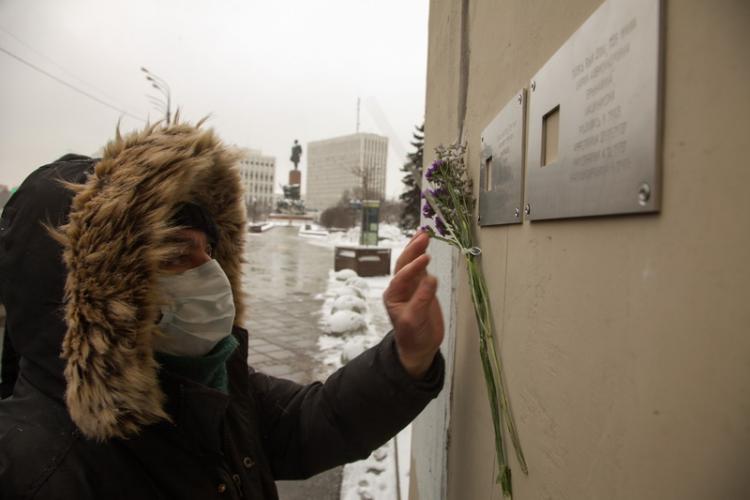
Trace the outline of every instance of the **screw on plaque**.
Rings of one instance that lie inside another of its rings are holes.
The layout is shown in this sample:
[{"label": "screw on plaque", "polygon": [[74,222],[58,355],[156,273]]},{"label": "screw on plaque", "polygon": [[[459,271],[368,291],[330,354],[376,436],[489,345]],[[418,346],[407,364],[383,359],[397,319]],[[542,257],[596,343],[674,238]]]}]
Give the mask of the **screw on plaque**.
[{"label": "screw on plaque", "polygon": [[639,187],[638,196],[638,201],[641,206],[645,206],[650,199],[651,195],[651,189],[648,183],[644,183]]},{"label": "screw on plaque", "polygon": [[528,216],[529,214],[530,216],[531,208],[530,204],[526,204],[524,208],[524,214]]},{"label": "screw on plaque", "polygon": [[534,91],[535,91],[536,87],[536,83],[537,82],[533,81],[531,83],[531,90]]},{"label": "screw on plaque", "polygon": [[519,208],[515,208],[514,213],[515,218],[519,218],[520,216],[520,210]]},{"label": "screw on plaque", "polygon": [[517,100],[519,104],[522,104],[523,99],[523,95],[522,93],[518,95]]}]

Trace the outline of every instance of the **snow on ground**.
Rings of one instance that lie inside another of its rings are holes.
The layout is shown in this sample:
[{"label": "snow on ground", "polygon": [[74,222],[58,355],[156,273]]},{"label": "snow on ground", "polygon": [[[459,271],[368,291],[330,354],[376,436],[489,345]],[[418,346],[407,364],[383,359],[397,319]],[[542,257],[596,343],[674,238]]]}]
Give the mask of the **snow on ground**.
[{"label": "snow on ground", "polygon": [[315,238],[327,237],[329,235],[328,231],[314,224],[306,224],[302,226],[301,225],[298,234],[300,237]]},{"label": "snow on ground", "polygon": [[[346,465],[343,472],[340,500],[395,500],[408,499],[411,433],[411,426],[409,425],[393,439],[374,451],[367,459]],[[397,449],[398,467],[395,459]],[[396,472],[397,468],[399,473],[397,478]]]},{"label": "snow on ground", "polygon": [[[265,232],[279,225],[279,223],[271,221],[262,221],[258,222],[249,222],[247,225],[248,230],[248,234],[258,234]],[[251,226],[260,226],[260,233],[257,232],[253,233],[250,229]]]},{"label": "snow on ground", "polygon": [[[358,245],[360,234],[360,227],[355,227],[345,231],[340,231],[330,232],[325,236],[320,236],[314,239],[308,240],[308,243],[318,246],[332,248],[338,245]],[[402,248],[408,240],[399,227],[391,224],[380,224],[378,233],[379,237],[378,247],[386,248]],[[320,226],[312,225],[312,229],[322,232],[326,230]]]},{"label": "snow on ground", "polygon": [[[353,270],[342,270],[337,272],[330,271],[326,292],[319,297],[324,299],[321,312],[320,325],[328,334],[319,337],[318,344],[326,371],[323,376],[329,375],[341,366],[368,348],[374,346],[390,329],[390,323],[382,301],[382,295],[391,280],[391,276],[360,278]],[[411,425],[396,437],[372,453],[367,459],[346,465],[343,472],[341,495],[341,500],[389,500],[407,497],[410,461]],[[396,226],[380,225],[380,246],[392,248],[391,260],[392,270],[408,240]],[[305,239],[308,243],[320,246],[333,247],[337,245],[357,244],[359,237],[359,229],[341,233],[332,233],[323,238]],[[399,454],[396,460],[396,448]]]},{"label": "snow on ground", "polygon": [[373,315],[381,312],[375,307],[371,307],[371,296],[372,290],[366,278],[359,278],[353,270],[343,270],[338,272],[330,271],[320,318],[320,325],[327,334],[319,337],[318,344],[322,354],[324,364],[328,369],[325,375],[329,375],[348,361],[368,348],[377,344],[385,333],[375,328],[376,319]]}]

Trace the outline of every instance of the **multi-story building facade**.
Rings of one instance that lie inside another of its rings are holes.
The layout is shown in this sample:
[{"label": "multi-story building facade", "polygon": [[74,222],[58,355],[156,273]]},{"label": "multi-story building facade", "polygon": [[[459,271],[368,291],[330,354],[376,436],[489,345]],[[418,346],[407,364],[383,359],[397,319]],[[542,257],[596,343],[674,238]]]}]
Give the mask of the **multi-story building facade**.
[{"label": "multi-story building facade", "polygon": [[[386,169],[388,145],[388,138],[370,133],[358,133],[349,135],[307,143],[307,177],[305,203],[308,208],[323,210],[337,204],[345,190],[354,196],[372,199],[382,199],[385,195]],[[364,194],[365,185],[367,190]]]},{"label": "multi-story building facade", "polygon": [[257,210],[269,210],[273,208],[274,200],[275,172],[275,157],[263,155],[260,150],[245,148],[241,148],[242,157],[240,161],[240,168],[243,184],[245,188],[245,202],[247,206],[253,206]]}]

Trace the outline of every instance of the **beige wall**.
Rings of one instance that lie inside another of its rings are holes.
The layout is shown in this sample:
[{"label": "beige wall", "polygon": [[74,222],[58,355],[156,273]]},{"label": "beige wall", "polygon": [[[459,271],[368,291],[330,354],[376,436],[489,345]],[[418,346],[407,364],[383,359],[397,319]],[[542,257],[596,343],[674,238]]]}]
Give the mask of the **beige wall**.
[{"label": "beige wall", "polygon": [[[743,0],[677,0],[664,2],[665,39],[663,161],[663,198],[661,214],[527,223],[511,227],[484,228],[478,231],[512,400],[530,470],[527,478],[512,461],[516,499],[750,499],[750,194],[750,31],[750,3]],[[461,49],[462,0],[431,0],[425,151],[457,138],[461,120],[461,61],[468,61],[465,132],[473,178],[477,180],[479,132],[600,4],[598,0],[466,0],[468,51]],[[462,268],[458,275],[455,361],[448,446],[447,497],[451,499],[501,499],[500,488],[495,485],[491,426],[479,361],[474,317]]]}]

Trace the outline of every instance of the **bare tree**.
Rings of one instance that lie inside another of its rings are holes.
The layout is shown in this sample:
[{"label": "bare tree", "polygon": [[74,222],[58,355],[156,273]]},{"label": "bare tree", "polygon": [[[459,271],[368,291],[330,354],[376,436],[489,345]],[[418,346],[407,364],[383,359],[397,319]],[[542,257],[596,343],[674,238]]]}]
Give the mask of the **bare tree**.
[{"label": "bare tree", "polygon": [[354,191],[361,191],[361,198],[362,200],[366,199],[366,193],[368,193],[369,181],[370,176],[369,169],[363,166],[355,166],[350,169],[350,172],[356,177],[358,181],[358,186],[354,187]]},{"label": "bare tree", "polygon": [[[374,173],[374,166],[361,165],[350,168],[350,172],[358,179],[359,183],[358,189],[354,188],[355,194],[359,189],[362,201],[371,199],[371,189]],[[379,195],[376,199],[380,199]]]}]

